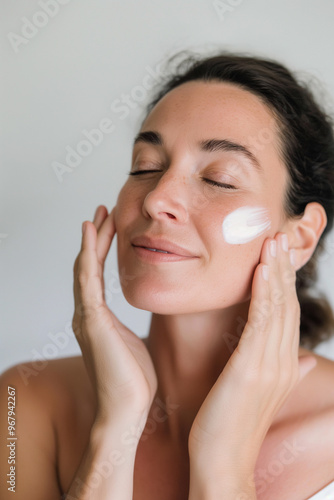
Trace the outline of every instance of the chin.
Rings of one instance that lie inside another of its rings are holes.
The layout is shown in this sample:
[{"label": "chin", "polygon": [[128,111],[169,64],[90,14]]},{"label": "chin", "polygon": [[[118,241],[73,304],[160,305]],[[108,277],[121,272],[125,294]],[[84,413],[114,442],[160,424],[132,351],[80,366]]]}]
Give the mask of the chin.
[{"label": "chin", "polygon": [[190,276],[188,271],[173,273],[165,269],[154,270],[128,268],[122,260],[119,267],[126,268],[130,278],[121,280],[122,291],[127,302],[135,308],[163,315],[191,314],[227,308],[248,301],[251,296],[251,270],[248,276],[242,268],[236,273],[225,272],[224,278],[219,277],[219,273],[215,272],[208,275],[194,273]]},{"label": "chin", "polygon": [[132,287],[130,290],[129,286],[127,289],[123,289],[123,293],[126,300],[130,305],[138,309],[145,310],[155,314],[166,315],[194,314],[219,309],[227,308],[245,300],[244,296],[238,300],[231,302],[231,294],[228,298],[223,296],[220,300],[210,300],[206,294],[205,298],[198,293],[194,295],[193,290],[189,290],[188,297],[186,291],[175,290],[167,291],[147,289]]},{"label": "chin", "polygon": [[175,291],[171,293],[152,291],[142,291],[125,289],[123,292],[125,298],[128,303],[135,308],[148,311],[152,313],[164,315],[183,314],[194,312],[193,307],[191,311],[179,297],[179,301]]}]

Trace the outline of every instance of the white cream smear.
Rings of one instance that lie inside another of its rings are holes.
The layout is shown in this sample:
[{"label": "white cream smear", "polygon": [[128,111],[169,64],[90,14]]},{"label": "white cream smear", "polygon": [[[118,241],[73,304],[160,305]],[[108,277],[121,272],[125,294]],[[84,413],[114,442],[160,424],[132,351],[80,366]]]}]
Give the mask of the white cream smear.
[{"label": "white cream smear", "polygon": [[244,206],[239,208],[227,215],[223,222],[222,227],[223,235],[227,243],[234,244],[241,244],[246,243],[256,238],[270,228],[271,224],[267,209],[263,207]]}]

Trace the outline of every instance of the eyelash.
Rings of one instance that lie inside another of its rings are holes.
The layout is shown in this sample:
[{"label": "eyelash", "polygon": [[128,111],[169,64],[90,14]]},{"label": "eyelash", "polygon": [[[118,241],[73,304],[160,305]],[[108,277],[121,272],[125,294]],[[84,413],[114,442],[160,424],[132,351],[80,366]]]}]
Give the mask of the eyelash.
[{"label": "eyelash", "polygon": [[[234,190],[238,189],[236,187],[229,184],[221,183],[215,181],[210,179],[203,178],[201,179],[210,184],[218,187],[228,189]],[[129,172],[128,175],[132,175],[132,176],[155,172],[161,172],[158,170],[139,170],[141,171]]]}]

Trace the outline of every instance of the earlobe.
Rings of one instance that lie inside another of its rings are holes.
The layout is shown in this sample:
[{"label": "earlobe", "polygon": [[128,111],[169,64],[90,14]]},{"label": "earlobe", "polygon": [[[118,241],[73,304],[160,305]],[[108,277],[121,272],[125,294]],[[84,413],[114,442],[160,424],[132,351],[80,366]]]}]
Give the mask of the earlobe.
[{"label": "earlobe", "polygon": [[295,248],[296,252],[296,270],[297,270],[305,265],[311,257],[324,230],[327,224],[327,217],[326,212],[322,205],[316,202],[312,202],[307,204],[302,218],[292,222],[290,241],[290,248]]}]

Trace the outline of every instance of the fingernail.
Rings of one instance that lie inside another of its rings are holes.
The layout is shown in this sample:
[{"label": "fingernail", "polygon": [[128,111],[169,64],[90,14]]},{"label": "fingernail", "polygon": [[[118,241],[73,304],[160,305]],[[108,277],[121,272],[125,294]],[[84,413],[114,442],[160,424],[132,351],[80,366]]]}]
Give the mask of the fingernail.
[{"label": "fingernail", "polygon": [[86,225],[84,221],[82,224],[82,234],[84,234],[86,229]]},{"label": "fingernail", "polygon": [[276,257],[276,240],[272,240],[270,243],[270,253],[272,257]]},{"label": "fingernail", "polygon": [[290,249],[289,253],[290,257],[290,261],[292,266],[295,266],[296,264],[295,253],[295,249]]},{"label": "fingernail", "polygon": [[268,265],[263,265],[262,268],[262,273],[264,280],[268,281],[269,279],[269,269]]},{"label": "fingernail", "polygon": [[284,233],[282,236],[282,247],[284,251],[288,252],[288,239],[287,234]]}]

